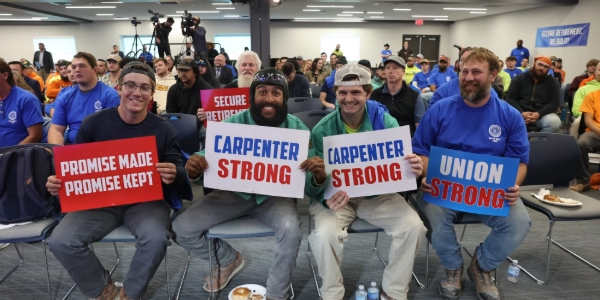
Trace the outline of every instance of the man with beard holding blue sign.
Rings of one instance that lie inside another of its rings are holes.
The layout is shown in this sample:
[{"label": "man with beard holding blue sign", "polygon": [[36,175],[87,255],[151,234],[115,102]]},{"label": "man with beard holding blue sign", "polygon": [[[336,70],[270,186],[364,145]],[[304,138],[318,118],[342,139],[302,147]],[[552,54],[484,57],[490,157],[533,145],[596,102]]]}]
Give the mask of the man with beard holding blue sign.
[{"label": "man with beard holding blue sign", "polygon": [[[294,268],[302,237],[299,215],[294,200],[289,198],[220,190],[216,190],[198,200],[174,221],[173,228],[176,235],[175,242],[197,257],[208,261],[211,254],[209,250],[209,242],[206,236],[207,230],[218,224],[247,215],[252,216],[275,231],[275,247],[273,265],[268,275],[266,300],[285,300],[290,296],[291,274]],[[287,113],[288,85],[285,75],[272,67],[261,71],[254,75],[250,90],[250,108],[223,121],[232,123],[303,130],[309,130],[298,118]],[[218,239],[213,241],[217,257],[211,259],[219,264],[205,279],[204,289],[208,291],[218,291],[224,288],[235,274],[239,272],[245,263],[241,254],[225,241]],[[306,171],[306,176],[314,181],[313,185],[323,185],[326,178],[323,160],[317,156],[303,161],[298,167]],[[198,182],[209,165],[202,151],[191,156],[186,165],[189,179]],[[206,112],[201,112],[198,116],[201,122],[206,119]],[[217,162],[211,162],[211,167],[218,168]]]},{"label": "man with beard holding blue sign", "polygon": [[[504,217],[473,214],[479,221],[493,229],[486,239],[476,250],[468,270],[469,277],[475,282],[478,298],[487,300],[500,299],[499,293],[490,275],[509,254],[519,247],[528,232],[531,223],[523,203],[519,198],[519,186],[525,178],[529,154],[529,145],[525,125],[519,112],[508,104],[497,97],[490,94],[490,87],[498,72],[498,60],[495,54],[484,48],[475,48],[464,60],[460,78],[460,95],[449,97],[431,107],[422,119],[413,139],[413,151],[421,157],[425,166],[418,199],[420,212],[429,220],[431,233],[431,242],[445,269],[443,278],[438,288],[442,299],[459,299],[462,293],[461,281],[463,270],[463,262],[460,248],[456,238],[454,223],[463,212],[449,209],[423,201],[424,193],[432,193],[432,186],[425,176],[430,154],[430,148],[434,146],[466,152],[519,159],[518,173],[515,185],[504,192],[504,198],[510,209],[508,216]],[[448,115],[449,110],[454,113]]]}]

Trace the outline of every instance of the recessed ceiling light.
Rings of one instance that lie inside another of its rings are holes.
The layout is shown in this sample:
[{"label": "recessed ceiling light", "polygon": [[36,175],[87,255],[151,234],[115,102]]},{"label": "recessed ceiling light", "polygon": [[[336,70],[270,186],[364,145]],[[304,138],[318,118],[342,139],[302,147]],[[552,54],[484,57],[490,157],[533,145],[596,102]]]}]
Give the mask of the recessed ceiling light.
[{"label": "recessed ceiling light", "polygon": [[127,17],[116,17],[112,19],[116,20],[129,20],[129,18]]},{"label": "recessed ceiling light", "polygon": [[228,2],[225,2],[221,3],[212,3],[212,5],[232,5],[232,3]]},{"label": "recessed ceiling light", "polygon": [[405,8],[395,8],[392,10],[397,11],[411,11],[411,9]]},{"label": "recessed ceiling light", "polygon": [[367,14],[383,14],[383,12],[377,12],[373,11],[369,12],[368,10]]},{"label": "recessed ceiling light", "polygon": [[318,9],[303,9],[304,12],[319,12],[322,10]]},{"label": "recessed ceiling light", "polygon": [[12,14],[8,13],[1,13],[0,16],[12,16]]},{"label": "recessed ceiling light", "polygon": [[[188,11],[188,13],[206,13],[204,14],[211,13],[219,13],[219,11]],[[184,13],[184,11],[176,11],[176,13]]]},{"label": "recessed ceiling light", "polygon": [[413,18],[448,18],[448,16],[431,15],[412,15]]},{"label": "recessed ceiling light", "polygon": [[485,14],[488,12],[480,11],[472,11],[469,13],[474,14]]},{"label": "recessed ceiling light", "polygon": [[342,17],[351,17],[354,15],[350,14],[337,14],[337,16]]},{"label": "recessed ceiling light", "polygon": [[307,5],[308,8],[354,8],[354,6],[349,6],[331,5]]},{"label": "recessed ceiling light", "polygon": [[237,18],[241,16],[237,15],[224,15],[224,17],[229,18]]},{"label": "recessed ceiling light", "polygon": [[370,16],[370,18],[380,18],[381,19],[385,17],[383,16]]},{"label": "recessed ceiling light", "polygon": [[443,8],[443,10],[449,10],[466,11],[487,11],[487,9],[485,8]]},{"label": "recessed ceiling light", "polygon": [[102,2],[100,3],[107,4],[122,4],[123,2],[118,1],[116,2]]},{"label": "recessed ceiling light", "polygon": [[112,9],[116,8],[116,6],[66,6],[67,9]]},{"label": "recessed ceiling light", "polygon": [[32,17],[32,19],[37,20],[49,19],[46,17]]},{"label": "recessed ceiling light", "polygon": [[325,18],[294,18],[294,20],[301,20],[299,21],[308,20],[336,20],[353,21],[361,21],[364,19],[360,18],[327,18],[323,17]]},{"label": "recessed ceiling light", "polygon": [[98,16],[112,16],[115,14],[95,14]]},{"label": "recessed ceiling light", "polygon": [[236,8],[232,7],[218,7],[215,9],[222,10],[233,10]]},{"label": "recessed ceiling light", "polygon": [[361,11],[344,11],[341,13],[346,14],[362,14],[365,12]]},{"label": "recessed ceiling light", "polygon": [[448,21],[448,19],[436,19],[438,18],[434,19],[434,20],[439,21]]},{"label": "recessed ceiling light", "polygon": [[10,19],[0,18],[0,21],[41,21],[41,19],[40,18],[34,19],[35,18],[29,19]]}]

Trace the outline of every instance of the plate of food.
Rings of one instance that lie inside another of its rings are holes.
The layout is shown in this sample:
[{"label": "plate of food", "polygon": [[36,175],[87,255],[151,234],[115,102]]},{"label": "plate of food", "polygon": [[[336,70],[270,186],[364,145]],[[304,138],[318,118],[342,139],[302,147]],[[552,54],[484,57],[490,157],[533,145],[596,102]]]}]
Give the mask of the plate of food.
[{"label": "plate of food", "polygon": [[559,206],[567,207],[571,207],[582,206],[582,202],[568,198],[562,198],[556,195],[550,194],[550,191],[543,189],[542,188],[538,194],[532,193],[533,196],[540,201],[549,204]]},{"label": "plate of food", "polygon": [[262,286],[255,284],[245,284],[247,285],[242,285],[235,288],[230,292],[228,296],[229,300],[266,300],[266,288]]}]

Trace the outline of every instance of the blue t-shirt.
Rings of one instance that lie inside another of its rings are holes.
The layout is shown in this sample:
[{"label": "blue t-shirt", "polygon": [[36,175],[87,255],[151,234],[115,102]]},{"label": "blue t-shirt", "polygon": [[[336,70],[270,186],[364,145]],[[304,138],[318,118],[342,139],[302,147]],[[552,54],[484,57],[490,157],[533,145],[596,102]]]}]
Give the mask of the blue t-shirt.
[{"label": "blue t-shirt", "polygon": [[[432,72],[432,73],[440,71],[439,70],[439,66],[440,65],[436,64],[433,69]],[[452,65],[450,65],[446,68],[451,70],[454,71],[454,66]]]},{"label": "blue t-shirt", "polygon": [[[447,84],[442,85],[439,89],[436,90],[429,102],[429,107],[435,103],[440,100],[456,95],[460,95],[460,81],[458,77],[453,79]],[[499,97],[495,90],[491,87],[490,94],[494,97]]]},{"label": "blue t-shirt", "polygon": [[527,48],[523,47],[519,48],[515,48],[511,51],[510,56],[514,56],[517,60],[517,65],[520,66],[523,58],[529,58],[530,56],[529,50]]},{"label": "blue t-shirt", "polygon": [[520,69],[516,68],[512,70],[510,70],[507,68],[505,68],[504,71],[508,73],[510,75],[511,79],[514,79],[515,76],[522,73],[524,72]]},{"label": "blue t-shirt", "polygon": [[142,52],[139,57],[143,57],[144,58],[146,62],[152,62],[153,58],[153,55],[149,52]]},{"label": "blue t-shirt", "polygon": [[421,64],[422,63],[415,63],[415,65],[418,69],[422,69]]},{"label": "blue t-shirt", "polygon": [[429,78],[429,85],[435,85],[436,89],[441,87],[444,84],[448,82],[457,77],[456,73],[448,68],[445,72],[440,72],[439,69],[437,71],[433,72]]},{"label": "blue t-shirt", "polygon": [[98,82],[92,90],[83,93],[78,87],[65,90],[55,101],[54,114],[52,120],[52,124],[63,126],[69,126],[69,131],[65,143],[74,143],[79,128],[84,118],[93,113],[108,108],[118,106],[120,103],[119,95],[115,89],[105,84]]},{"label": "blue t-shirt", "polygon": [[17,145],[29,135],[27,128],[37,124],[43,123],[40,101],[32,93],[14,85],[9,94],[2,102],[2,109],[4,116],[0,116],[0,147]]},{"label": "blue t-shirt", "polygon": [[414,87],[415,83],[416,85],[420,90],[419,91],[425,88],[429,87],[429,78],[431,77],[432,73],[433,72],[426,72],[428,73],[421,72],[417,73],[416,73],[411,83]]},{"label": "blue t-shirt", "polygon": [[[382,50],[381,53],[383,55],[392,55],[392,51],[388,49],[389,50]],[[383,63],[386,59],[387,58],[383,58],[382,56],[382,61]]]},{"label": "blue t-shirt", "polygon": [[330,103],[335,104],[336,100],[336,97],[334,92],[333,91],[334,86],[334,82],[336,70],[332,70],[331,75],[325,79],[325,81],[321,88],[320,92],[326,92],[327,94],[326,98],[326,102]]},{"label": "blue t-shirt", "polygon": [[518,158],[521,163],[527,164],[529,160],[529,142],[525,124],[520,113],[506,102],[496,97],[491,97],[486,104],[478,108],[473,108],[467,105],[459,94],[445,99],[434,106],[430,107],[418,126],[412,141],[413,153],[429,157],[430,147],[436,146],[459,151],[504,157]]}]

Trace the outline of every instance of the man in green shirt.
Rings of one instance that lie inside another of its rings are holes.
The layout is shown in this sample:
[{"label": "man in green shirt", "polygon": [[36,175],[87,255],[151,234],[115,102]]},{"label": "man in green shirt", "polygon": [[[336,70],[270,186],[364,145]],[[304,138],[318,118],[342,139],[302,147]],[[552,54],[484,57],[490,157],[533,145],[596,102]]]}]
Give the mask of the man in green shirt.
[{"label": "man in green shirt", "polygon": [[340,44],[337,44],[336,47],[336,49],[332,51],[332,54],[334,54],[339,57],[340,56],[344,56],[343,51],[340,50]]},{"label": "man in green shirt", "polygon": [[417,73],[422,72],[419,68],[415,66],[415,61],[414,57],[409,57],[407,61],[407,66],[406,66],[404,78],[407,85],[410,85],[414,77]]},{"label": "man in green shirt", "polygon": [[[324,199],[325,185],[318,185],[319,179],[306,178],[305,192],[311,199],[309,211],[315,222],[315,228],[308,238],[318,265],[319,274],[322,279],[321,294],[323,300],[341,300],[344,296],[344,288],[342,275],[340,269],[343,252],[343,244],[348,237],[347,227],[357,218],[363,219],[374,225],[382,228],[392,239],[389,255],[389,263],[384,272],[382,283],[381,300],[405,300],[407,296],[415,254],[424,238],[426,230],[417,214],[398,193],[393,193],[368,197],[354,197],[341,190],[329,199]],[[344,66],[336,71],[334,89],[339,106],[331,113],[323,118],[312,130],[311,141],[312,149],[318,157],[323,158],[323,137],[399,127],[398,123],[384,108],[374,101],[367,101],[372,91],[370,73],[361,66],[353,63]],[[418,177],[422,173],[423,167],[422,161],[414,154],[408,154],[403,159],[410,161],[412,172]],[[332,180],[328,174],[327,180]]]},{"label": "man in green shirt", "polygon": [[503,92],[504,94],[502,98],[504,99],[509,87],[511,83],[511,79],[510,74],[509,74],[503,70],[504,66],[504,62],[501,60],[499,60],[499,69],[498,76],[502,78],[503,86]]},{"label": "man in green shirt", "polygon": [[[295,265],[302,237],[299,216],[294,199],[288,198],[221,190],[216,190],[198,200],[173,222],[173,229],[176,235],[174,241],[199,258],[209,260],[209,244],[205,232],[215,225],[247,215],[252,216],[273,229],[276,237],[273,264],[268,277],[266,299],[271,300],[279,300],[288,299],[290,295],[291,275]],[[285,76],[274,68],[259,71],[254,77],[250,89],[250,108],[229,118],[223,122],[303,130],[309,130],[297,117],[287,114],[288,86]],[[217,239],[213,241],[213,246],[216,250],[216,258],[211,258],[218,264],[205,279],[204,289],[208,291],[218,291],[224,288],[233,276],[240,271],[244,264],[242,256],[225,241]],[[318,156],[303,161],[298,167],[306,171],[306,177],[311,179],[313,185],[324,185],[326,178],[323,161]],[[188,177],[197,182],[201,179],[204,172],[209,166],[203,151],[194,154],[188,161],[186,165]],[[199,118],[202,122],[206,117],[205,113]],[[211,166],[216,167],[216,162],[211,162]]]}]

